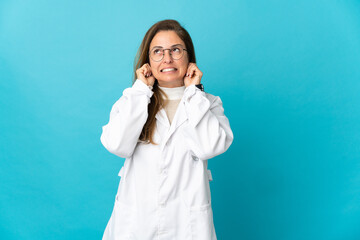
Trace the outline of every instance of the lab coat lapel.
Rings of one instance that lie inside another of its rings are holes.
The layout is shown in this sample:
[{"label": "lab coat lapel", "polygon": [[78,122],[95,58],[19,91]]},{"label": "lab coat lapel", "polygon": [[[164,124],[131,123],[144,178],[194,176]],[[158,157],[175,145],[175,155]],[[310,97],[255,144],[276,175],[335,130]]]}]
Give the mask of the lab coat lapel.
[{"label": "lab coat lapel", "polygon": [[168,138],[170,138],[173,133],[174,133],[176,129],[182,125],[188,118],[185,110],[184,99],[182,99],[179,103],[179,104],[176,111],[172,124],[171,124],[169,133]]},{"label": "lab coat lapel", "polygon": [[156,119],[162,124],[166,127],[169,128],[170,126],[170,124],[168,118],[164,109],[162,107],[157,113],[155,116]]},{"label": "lab coat lapel", "polygon": [[162,107],[156,115],[156,119],[167,128],[169,129],[162,142],[163,142],[163,147],[178,127],[180,127],[188,118],[185,110],[184,99],[182,99],[179,103],[171,125],[170,124],[167,116],[165,111]]},{"label": "lab coat lapel", "polygon": [[179,103],[179,104],[176,110],[174,118],[171,124],[170,129],[164,140],[165,145],[166,143],[170,138],[177,128],[181,126],[187,119],[187,115],[185,110],[185,106],[183,100],[183,98]]}]

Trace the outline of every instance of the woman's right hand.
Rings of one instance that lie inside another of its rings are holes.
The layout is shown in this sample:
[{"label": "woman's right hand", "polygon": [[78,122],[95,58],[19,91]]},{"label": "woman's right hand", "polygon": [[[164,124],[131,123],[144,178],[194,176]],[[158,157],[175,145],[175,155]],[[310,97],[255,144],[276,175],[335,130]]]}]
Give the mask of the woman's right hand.
[{"label": "woman's right hand", "polygon": [[140,68],[136,70],[136,74],[137,78],[138,79],[142,81],[147,85],[149,86],[153,86],[155,79],[153,75],[152,74],[150,65],[147,63]]}]

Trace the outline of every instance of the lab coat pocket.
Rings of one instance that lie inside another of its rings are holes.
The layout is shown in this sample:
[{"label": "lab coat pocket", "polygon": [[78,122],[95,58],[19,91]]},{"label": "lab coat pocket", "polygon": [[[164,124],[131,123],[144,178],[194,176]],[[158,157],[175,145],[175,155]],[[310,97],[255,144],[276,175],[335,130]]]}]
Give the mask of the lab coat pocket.
[{"label": "lab coat pocket", "polygon": [[197,206],[190,206],[186,201],[184,197],[182,199],[189,212],[189,217],[192,240],[216,240],[216,236],[213,221],[213,214],[211,206],[211,202],[203,205]]},{"label": "lab coat pocket", "polygon": [[113,211],[110,219],[104,233],[103,240],[130,240],[134,239],[134,231],[136,212],[133,207],[124,203],[119,201],[119,197],[117,194],[116,198]]},{"label": "lab coat pocket", "polygon": [[130,166],[130,162],[132,161],[132,158],[129,158],[125,159],[124,163],[118,174],[119,177],[121,177],[121,181],[125,181],[127,174],[128,171]]},{"label": "lab coat pocket", "polygon": [[124,167],[122,167],[119,172],[118,175],[119,177],[123,178],[124,174]]},{"label": "lab coat pocket", "polygon": [[134,239],[134,231],[136,220],[137,212],[135,206],[131,203],[134,202],[131,194],[129,194],[129,182],[125,181],[127,177],[127,174],[129,166],[129,160],[126,160],[123,167],[122,167],[117,175],[121,177],[116,196],[112,214],[104,232],[103,240],[130,240]]}]

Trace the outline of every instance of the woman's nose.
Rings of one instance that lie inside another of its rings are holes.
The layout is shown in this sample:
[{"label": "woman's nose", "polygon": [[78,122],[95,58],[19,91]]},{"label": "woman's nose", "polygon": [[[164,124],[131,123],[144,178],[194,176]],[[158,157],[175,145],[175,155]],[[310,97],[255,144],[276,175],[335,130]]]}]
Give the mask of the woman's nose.
[{"label": "woman's nose", "polygon": [[170,53],[170,49],[168,52],[167,50],[166,52],[167,48],[164,52],[164,61],[167,62],[172,62],[173,58],[172,60],[172,57]]}]

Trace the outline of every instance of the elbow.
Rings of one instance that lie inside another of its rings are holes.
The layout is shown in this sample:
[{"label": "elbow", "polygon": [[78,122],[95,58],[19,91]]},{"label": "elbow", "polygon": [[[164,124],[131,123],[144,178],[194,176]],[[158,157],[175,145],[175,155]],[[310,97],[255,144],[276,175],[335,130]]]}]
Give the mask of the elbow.
[{"label": "elbow", "polygon": [[124,144],[120,143],[123,141],[116,141],[112,140],[105,136],[105,134],[103,133],[100,138],[100,140],[103,146],[111,153],[122,158],[128,158],[132,156],[133,152],[133,151]]},{"label": "elbow", "polygon": [[233,141],[233,136],[232,132],[231,132],[227,134],[226,135],[224,131],[222,135],[221,133],[217,138],[210,142],[210,141],[202,147],[203,151],[199,150],[197,156],[201,159],[205,160],[213,158],[227,151]]}]

